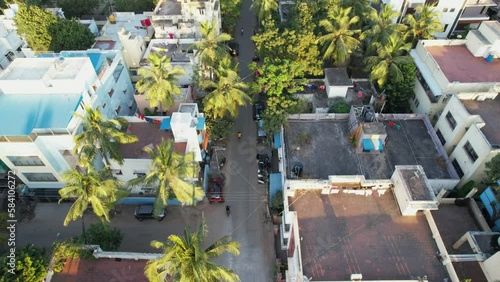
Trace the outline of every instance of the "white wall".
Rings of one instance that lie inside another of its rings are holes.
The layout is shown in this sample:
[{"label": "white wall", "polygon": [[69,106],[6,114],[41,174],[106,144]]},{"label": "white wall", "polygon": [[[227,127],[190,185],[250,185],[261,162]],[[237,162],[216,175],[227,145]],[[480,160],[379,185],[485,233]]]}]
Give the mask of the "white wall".
[{"label": "white wall", "polygon": [[500,262],[500,252],[496,252],[496,253],[483,262],[483,270],[485,270],[485,275],[488,279],[492,279],[488,281],[494,281],[499,278],[500,278],[500,266],[499,268]]}]

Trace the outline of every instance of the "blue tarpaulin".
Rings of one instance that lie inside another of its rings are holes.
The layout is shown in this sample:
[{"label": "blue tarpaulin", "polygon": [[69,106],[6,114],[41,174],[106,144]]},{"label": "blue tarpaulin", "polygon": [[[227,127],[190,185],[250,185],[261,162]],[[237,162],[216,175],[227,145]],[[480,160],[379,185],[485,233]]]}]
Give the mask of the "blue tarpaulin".
[{"label": "blue tarpaulin", "polygon": [[382,139],[379,139],[379,150],[381,153],[384,149],[383,143]]},{"label": "blue tarpaulin", "polygon": [[283,191],[282,178],[282,177],[281,173],[271,173],[270,176],[269,186],[270,191],[269,196],[270,194],[270,201],[278,191]]},{"label": "blue tarpaulin", "polygon": [[363,145],[363,150],[366,151],[370,151],[374,150],[374,145],[371,139],[362,139]]},{"label": "blue tarpaulin", "polygon": [[196,128],[197,130],[201,130],[205,129],[205,125],[206,119],[205,117],[198,117],[197,120],[198,118],[198,123],[196,124]]},{"label": "blue tarpaulin", "polygon": [[281,136],[280,132],[276,132],[274,135],[274,148],[276,149],[281,147]]},{"label": "blue tarpaulin", "polygon": [[160,130],[170,130],[171,128],[171,122],[170,124],[171,118],[169,117],[167,117],[163,119],[160,127]]}]

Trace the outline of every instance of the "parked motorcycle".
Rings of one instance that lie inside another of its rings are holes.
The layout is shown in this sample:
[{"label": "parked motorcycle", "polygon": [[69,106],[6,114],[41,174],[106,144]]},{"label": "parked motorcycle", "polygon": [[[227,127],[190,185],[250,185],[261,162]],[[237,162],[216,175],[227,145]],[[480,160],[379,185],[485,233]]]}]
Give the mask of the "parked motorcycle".
[{"label": "parked motorcycle", "polygon": [[226,158],[224,157],[219,164],[219,167],[221,170],[224,166],[226,162]]}]

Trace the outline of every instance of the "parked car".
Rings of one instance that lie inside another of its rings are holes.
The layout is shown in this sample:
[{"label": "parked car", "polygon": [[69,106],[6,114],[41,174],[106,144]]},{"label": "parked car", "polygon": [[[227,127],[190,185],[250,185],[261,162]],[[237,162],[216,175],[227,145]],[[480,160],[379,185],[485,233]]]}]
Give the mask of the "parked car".
[{"label": "parked car", "polygon": [[223,193],[224,185],[224,180],[221,178],[212,178],[209,183],[208,195],[208,199],[210,204],[215,203],[223,203],[224,201]]},{"label": "parked car", "polygon": [[267,142],[267,134],[265,130],[263,129],[264,121],[264,120],[260,119],[262,120],[258,120],[257,138],[257,141],[261,143],[263,143]]},{"label": "parked car", "polygon": [[256,122],[257,121],[262,119],[262,114],[265,108],[265,104],[259,101],[257,101],[257,102],[253,104],[253,118]]},{"label": "parked car", "polygon": [[229,52],[231,56],[235,57],[239,56],[239,44],[237,42],[233,41],[229,41],[227,45],[228,45],[229,48]]},{"label": "parked car", "polygon": [[154,214],[154,208],[152,204],[149,205],[141,205],[137,207],[134,214],[136,219],[140,221],[144,220],[145,219],[157,219],[158,221],[162,221],[165,217],[166,213],[163,209],[162,212],[159,216],[155,217]]}]

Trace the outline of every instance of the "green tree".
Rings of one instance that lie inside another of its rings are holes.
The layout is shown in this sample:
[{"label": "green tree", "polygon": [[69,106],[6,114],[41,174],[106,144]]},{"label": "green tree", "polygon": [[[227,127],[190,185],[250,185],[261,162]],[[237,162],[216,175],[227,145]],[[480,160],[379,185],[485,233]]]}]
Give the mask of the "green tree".
[{"label": "green tree", "polygon": [[365,26],[367,22],[375,13],[376,16],[376,11],[371,5],[372,3],[376,4],[380,1],[376,0],[345,0],[343,1],[342,2],[342,7],[345,8],[351,7],[352,8],[350,12],[351,17],[357,17],[361,20],[358,23],[358,27],[360,27]]},{"label": "green tree", "polygon": [[205,112],[209,113],[209,115],[215,119],[222,117],[228,114],[232,117],[236,117],[240,106],[244,106],[251,100],[247,93],[243,92],[248,86],[242,81],[237,72],[237,65],[233,64],[231,59],[226,56],[221,60],[219,65],[215,71],[216,81],[207,81],[204,85],[209,89],[214,89],[203,100]]},{"label": "green tree", "polygon": [[224,33],[217,35],[216,25],[215,20],[211,22],[204,22],[200,24],[200,32],[203,38],[201,41],[196,43],[191,46],[191,49],[196,49],[195,56],[200,62],[202,66],[201,72],[202,71],[209,73],[209,78],[212,78],[212,72],[217,66],[218,61],[225,57],[229,56],[228,51],[228,47],[226,44],[227,41],[231,40],[231,35]]},{"label": "green tree", "polygon": [[351,29],[351,27],[359,21],[359,17],[355,16],[351,18],[350,14],[351,8],[342,8],[339,6],[334,6],[328,13],[327,19],[321,20],[320,25],[325,30],[326,34],[322,36],[318,39],[320,44],[324,47],[324,59],[332,59],[336,65],[343,65],[348,61],[352,53],[359,47],[360,42],[353,36],[361,31],[356,29]]},{"label": "green tree", "polygon": [[487,176],[489,180],[493,181],[497,181],[500,180],[500,154],[498,154],[489,161],[485,163],[486,173]]},{"label": "green tree", "polygon": [[81,172],[75,169],[71,169],[63,174],[62,178],[66,186],[59,190],[60,199],[59,203],[64,200],[68,199],[75,200],[68,212],[64,221],[64,226],[68,225],[70,221],[74,221],[81,217],[82,220],[82,234],[85,234],[85,226],[84,215],[90,205],[94,214],[102,220],[109,221],[109,212],[114,203],[120,196],[120,191],[119,187],[123,182],[111,178],[111,173],[107,168],[100,171],[94,171],[90,166],[86,172]]},{"label": "green tree", "polygon": [[272,13],[277,10],[278,10],[279,6],[277,1],[275,0],[253,0],[250,8],[256,10],[257,15],[261,22],[271,17]]},{"label": "green tree", "polygon": [[254,72],[258,71],[260,74],[255,77],[255,82],[252,86],[254,92],[259,92],[263,91],[270,96],[278,96],[284,93],[294,93],[303,89],[303,85],[306,83],[306,79],[296,80],[294,79],[298,77],[303,77],[305,71],[304,66],[297,62],[294,62],[287,59],[283,59],[266,57],[260,66],[252,62],[248,67]]},{"label": "green tree", "polygon": [[281,32],[272,20],[266,21],[264,31],[252,37],[260,56],[265,57],[285,59],[296,63],[301,66],[302,71],[295,74],[302,76],[306,74],[311,75],[318,75],[322,74],[322,62],[320,58],[320,53],[316,37],[313,32],[314,25],[310,26],[309,29],[305,28],[298,31],[286,29]]},{"label": "green tree", "polygon": [[63,242],[54,242],[52,248],[53,253],[53,257],[51,262],[50,269],[57,273],[62,271],[68,259],[78,258],[85,259],[94,259],[96,258],[92,255],[92,251],[87,248],[84,248],[82,243],[80,239],[76,238],[71,239]]},{"label": "green tree", "polygon": [[18,34],[24,36],[30,48],[35,51],[49,51],[53,36],[48,29],[58,21],[55,15],[36,6],[29,6],[24,3],[20,2],[18,11],[15,17],[15,22]]},{"label": "green tree", "polygon": [[412,47],[415,47],[419,39],[433,39],[435,33],[443,31],[443,26],[439,19],[439,12],[435,10],[435,5],[421,5],[417,7],[414,15],[410,14],[406,15],[403,21],[409,26],[408,31],[408,35],[412,43]]},{"label": "green tree", "polygon": [[389,39],[391,35],[396,34],[401,37],[403,37],[402,33],[406,30],[406,26],[402,24],[398,24],[394,23],[400,12],[395,11],[391,5],[385,5],[377,16],[376,10],[372,12],[372,16],[370,18],[368,29],[362,32],[360,36],[360,40],[367,40],[369,43],[367,52],[370,54],[374,54],[376,51],[376,44],[374,43],[379,43],[383,45],[387,44]]},{"label": "green tree", "polygon": [[171,191],[182,204],[194,205],[195,201],[203,198],[204,194],[203,190],[199,187],[185,180],[190,177],[193,178],[195,175],[194,157],[192,154],[184,155],[174,151],[174,144],[173,140],[163,141],[156,146],[156,150],[145,146],[144,150],[152,160],[152,168],[147,175],[129,181],[129,185],[134,185],[145,184],[149,186],[153,186],[157,185],[154,209],[155,215],[158,215],[167,203]]},{"label": "green tree", "polygon": [[185,230],[183,236],[174,235],[170,235],[167,242],[152,241],[151,246],[158,249],[162,249],[164,255],[159,258],[148,261],[145,268],[145,274],[149,281],[166,281],[170,279],[181,282],[202,281],[224,281],[233,282],[240,281],[239,277],[231,270],[215,263],[210,260],[220,256],[226,252],[235,255],[239,255],[239,242],[231,241],[229,236],[222,237],[203,250],[203,245],[208,233],[204,219],[198,228],[197,232],[192,232],[189,228]]},{"label": "green tree", "polygon": [[92,244],[100,246],[102,250],[107,251],[117,251],[123,240],[123,235],[121,231],[116,228],[112,228],[108,225],[102,222],[101,223],[91,224],[89,228],[81,235],[81,239],[88,244]]},{"label": "green tree", "polygon": [[[64,14],[67,19],[74,18],[79,18],[84,15],[93,15],[95,10],[100,4],[100,0],[57,0],[56,2],[58,7],[62,8]],[[74,50],[72,49],[65,49],[68,50]]]},{"label": "green tree", "polygon": [[49,31],[52,36],[52,40],[50,43],[49,49],[57,53],[64,50],[86,50],[92,47],[95,41],[95,38],[91,31],[75,19],[61,19],[56,23],[49,27]]},{"label": "green tree", "polygon": [[403,80],[403,74],[399,66],[403,63],[413,62],[413,59],[406,54],[411,49],[411,44],[405,43],[404,39],[396,34],[394,34],[389,37],[387,44],[383,45],[379,43],[375,43],[377,50],[377,55],[365,58],[366,67],[370,72],[370,79],[377,82],[380,87],[384,86],[388,80],[395,82],[399,82]]},{"label": "green tree", "polygon": [[181,89],[175,84],[179,79],[178,77],[184,74],[184,70],[179,67],[171,68],[170,59],[157,53],[152,53],[148,55],[148,60],[150,66],[139,69],[138,74],[142,77],[140,81],[137,82],[136,87],[140,93],[145,93],[146,100],[147,98],[150,102],[150,107],[160,106],[160,111],[163,115],[163,106],[166,110],[175,104],[175,97],[182,97]]},{"label": "green tree", "polygon": [[152,11],[155,9],[157,1],[153,0],[114,0],[115,7],[118,12],[127,12],[146,11]]},{"label": "green tree", "polygon": [[232,34],[234,31],[238,20],[240,16],[241,6],[241,0],[221,0],[220,2],[221,8],[222,28],[225,33]]},{"label": "green tree", "polygon": [[[0,277],[0,281],[31,282],[38,282],[43,280],[47,273],[47,267],[48,263],[45,256],[45,250],[32,244],[16,250],[15,262],[11,265],[11,260],[5,255],[1,258]],[[14,266],[14,274],[8,271]]]},{"label": "green tree", "polygon": [[398,67],[401,71],[402,77],[401,81],[389,80],[384,87],[386,97],[386,101],[385,112],[392,113],[406,113],[410,112],[410,107],[409,103],[410,99],[414,96],[414,82],[416,77],[417,69],[413,61],[406,62],[398,63]]},{"label": "green tree", "polygon": [[207,130],[212,140],[216,140],[227,137],[228,136],[233,133],[233,129],[235,124],[235,119],[229,115],[224,115],[223,117],[215,119],[207,115]]},{"label": "green tree", "polygon": [[269,96],[266,102],[266,108],[263,113],[262,117],[264,121],[263,129],[269,133],[273,133],[279,131],[283,125],[286,125],[289,114],[296,113],[297,106],[299,105],[298,100],[296,99],[290,94],[286,93],[278,96]]},{"label": "green tree", "polygon": [[74,137],[75,146],[74,151],[79,157],[80,164],[89,167],[93,162],[97,154],[100,153],[106,162],[106,166],[110,164],[109,157],[121,164],[123,163],[123,158],[120,153],[118,145],[136,142],[138,139],[136,136],[129,134],[123,130],[127,128],[128,123],[125,119],[121,118],[106,120],[98,110],[90,107],[86,107],[84,116],[77,113],[73,115],[82,119],[82,132]]}]

